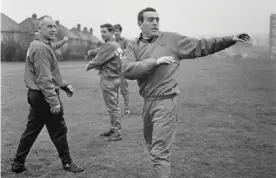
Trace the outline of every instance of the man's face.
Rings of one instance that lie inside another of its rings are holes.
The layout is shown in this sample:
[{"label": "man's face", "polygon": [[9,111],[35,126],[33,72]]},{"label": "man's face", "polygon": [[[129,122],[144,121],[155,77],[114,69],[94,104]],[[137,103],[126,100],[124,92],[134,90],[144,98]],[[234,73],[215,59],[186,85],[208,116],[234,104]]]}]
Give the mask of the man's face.
[{"label": "man's face", "polygon": [[114,33],[110,32],[109,32],[107,27],[103,27],[102,29],[101,27],[101,32],[102,38],[105,42],[109,40],[113,37]]},{"label": "man's face", "polygon": [[139,20],[138,24],[142,32],[143,36],[147,38],[151,38],[158,35],[159,27],[159,16],[157,12],[148,11],[143,13],[143,22],[140,22]]},{"label": "man's face", "polygon": [[40,22],[38,29],[40,33],[45,39],[49,40],[53,40],[55,39],[56,31],[56,26],[55,21],[51,18],[45,18],[44,20]]},{"label": "man's face", "polygon": [[115,29],[114,34],[116,38],[120,38],[121,36],[121,31],[119,29]]}]

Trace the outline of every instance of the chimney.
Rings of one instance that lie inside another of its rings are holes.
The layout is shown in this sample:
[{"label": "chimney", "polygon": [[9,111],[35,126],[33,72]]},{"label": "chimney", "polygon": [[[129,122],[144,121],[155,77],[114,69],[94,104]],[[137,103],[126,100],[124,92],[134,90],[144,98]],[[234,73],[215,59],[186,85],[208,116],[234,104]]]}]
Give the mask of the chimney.
[{"label": "chimney", "polygon": [[56,20],[56,25],[60,25],[59,20]]},{"label": "chimney", "polygon": [[89,32],[87,30],[87,26],[86,28],[85,26],[83,32],[85,33]]},{"label": "chimney", "polygon": [[93,30],[94,29],[90,28],[90,33],[93,34]]},{"label": "chimney", "polygon": [[35,13],[33,14],[32,15],[32,19],[37,19],[37,15]]},{"label": "chimney", "polygon": [[81,31],[81,25],[79,24],[77,24],[77,27],[78,31]]}]

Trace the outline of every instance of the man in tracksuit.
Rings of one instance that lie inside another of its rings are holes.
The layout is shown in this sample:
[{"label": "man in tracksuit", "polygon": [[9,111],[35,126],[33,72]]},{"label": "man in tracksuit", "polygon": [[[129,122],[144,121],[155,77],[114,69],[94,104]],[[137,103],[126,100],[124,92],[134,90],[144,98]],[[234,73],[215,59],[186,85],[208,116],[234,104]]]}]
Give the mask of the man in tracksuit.
[{"label": "man in tracksuit", "polygon": [[129,43],[122,61],[124,76],[128,79],[138,81],[140,95],[144,98],[143,116],[144,126],[144,136],[153,166],[157,177],[167,178],[171,176],[171,154],[169,149],[173,142],[176,134],[177,122],[179,118],[179,89],[178,85],[179,75],[180,60],[185,59],[191,59],[208,55],[215,53],[233,45],[238,41],[243,42],[251,38],[246,34],[241,34],[227,37],[208,39],[199,39],[189,38],[176,33],[164,32],[159,32],[159,16],[155,9],[151,8],[146,8],[139,12],[138,17],[138,24],[142,32],[139,38]]},{"label": "man in tracksuit", "polygon": [[26,86],[28,89],[27,97],[30,108],[27,125],[25,130],[21,137],[20,141],[11,169],[14,172],[19,173],[25,171],[26,169],[24,164],[27,156],[34,142],[44,126],[46,125],[49,135],[57,150],[64,169],[71,172],[80,172],[85,169],[76,166],[73,162],[70,155],[67,139],[67,129],[63,115],[63,106],[59,96],[59,88],[63,89],[70,98],[73,94],[73,87],[63,80],[59,70],[58,63],[53,50],[51,42],[55,37],[56,28],[55,26],[55,22],[50,16],[45,16],[39,21],[38,26],[39,34],[36,38],[30,45],[27,54],[25,65],[24,81]]},{"label": "man in tracksuit", "polygon": [[121,125],[120,121],[121,119],[121,115],[119,103],[119,98],[118,91],[121,83],[120,79],[121,71],[121,63],[123,52],[118,45],[113,37],[114,33],[114,30],[111,24],[105,24],[100,26],[101,28],[101,33],[102,37],[105,42],[101,47],[97,55],[87,64],[86,69],[87,71],[93,69],[99,69],[99,74],[101,78],[101,88],[105,104],[110,116],[111,122],[111,127],[108,131],[99,135],[108,137],[104,140],[111,141],[117,141],[122,139],[121,130]]},{"label": "man in tracksuit", "polygon": [[[127,81],[123,75],[121,75],[121,81],[120,90],[122,95],[124,99],[124,113],[127,117],[128,116],[130,115],[130,111],[129,94],[128,85]],[[122,30],[122,28],[120,24],[117,24],[113,26],[114,30],[114,34],[116,41],[120,46],[120,47],[124,52],[127,46],[128,42],[128,40],[127,39],[121,36]]]}]

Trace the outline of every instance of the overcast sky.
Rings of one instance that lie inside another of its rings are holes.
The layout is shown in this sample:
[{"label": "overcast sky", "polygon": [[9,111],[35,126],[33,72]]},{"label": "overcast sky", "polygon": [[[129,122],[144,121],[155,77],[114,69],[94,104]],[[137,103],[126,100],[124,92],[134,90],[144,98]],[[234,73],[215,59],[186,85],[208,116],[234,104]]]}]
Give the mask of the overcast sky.
[{"label": "overcast sky", "polygon": [[272,13],[276,13],[276,0],[79,0],[75,1],[63,0],[1,0],[1,8],[3,13],[19,23],[28,17],[35,13],[40,17],[44,15],[51,15],[55,20],[59,20],[61,24],[70,29],[80,23],[82,28],[85,26],[94,29],[94,34],[100,38],[100,25],[106,23],[114,24],[119,22],[123,27],[123,35],[130,38],[138,36],[140,30],[137,25],[137,15],[140,10],[146,7],[153,7],[158,11],[160,18],[160,30],[178,32],[186,36],[229,35],[242,32],[246,32],[251,35],[256,34],[269,34],[269,17]]}]

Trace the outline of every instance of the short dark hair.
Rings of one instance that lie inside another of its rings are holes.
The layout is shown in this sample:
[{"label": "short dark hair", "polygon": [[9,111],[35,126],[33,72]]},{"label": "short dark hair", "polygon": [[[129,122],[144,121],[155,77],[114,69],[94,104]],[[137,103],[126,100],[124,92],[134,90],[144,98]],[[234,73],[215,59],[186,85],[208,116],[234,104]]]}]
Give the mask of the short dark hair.
[{"label": "short dark hair", "polygon": [[100,24],[100,28],[105,28],[106,27],[107,28],[109,32],[114,32],[114,29],[112,25],[108,23],[105,24],[101,25]]},{"label": "short dark hair", "polygon": [[121,33],[122,30],[122,26],[119,24],[115,24],[113,27],[114,30],[118,29]]},{"label": "short dark hair", "polygon": [[143,14],[146,12],[150,12],[149,11],[153,12],[157,12],[154,8],[148,7],[146,8],[141,10],[138,14],[138,21],[139,21],[143,22],[144,18]]}]

